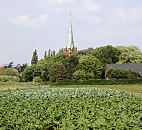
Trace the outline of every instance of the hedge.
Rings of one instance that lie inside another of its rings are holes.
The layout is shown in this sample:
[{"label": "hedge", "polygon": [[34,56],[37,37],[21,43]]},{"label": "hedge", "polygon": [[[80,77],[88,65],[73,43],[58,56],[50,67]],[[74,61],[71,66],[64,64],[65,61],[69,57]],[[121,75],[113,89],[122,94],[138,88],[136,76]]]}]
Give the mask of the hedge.
[{"label": "hedge", "polygon": [[142,84],[142,79],[132,79],[134,80],[129,79],[125,80],[124,79],[120,80],[69,80],[54,82],[49,82],[46,84],[53,85],[116,85],[123,84],[121,85],[134,84]]}]

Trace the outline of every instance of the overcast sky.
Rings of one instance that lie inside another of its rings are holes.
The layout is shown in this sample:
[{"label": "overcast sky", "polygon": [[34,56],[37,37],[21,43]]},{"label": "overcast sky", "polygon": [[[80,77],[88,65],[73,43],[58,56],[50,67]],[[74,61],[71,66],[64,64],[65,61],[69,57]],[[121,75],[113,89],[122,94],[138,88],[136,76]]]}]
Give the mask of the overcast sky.
[{"label": "overcast sky", "polygon": [[16,64],[21,63],[30,63],[31,58],[33,50],[37,49],[39,57],[43,57],[45,50],[51,49],[57,50],[66,46],[67,36],[69,13],[71,10],[72,14],[72,19],[74,35],[75,46],[79,49],[83,49],[91,47],[95,48],[101,46],[109,44],[116,46],[119,45],[137,45],[142,51],[142,0],[0,0],[0,64],[6,64],[12,61]]}]

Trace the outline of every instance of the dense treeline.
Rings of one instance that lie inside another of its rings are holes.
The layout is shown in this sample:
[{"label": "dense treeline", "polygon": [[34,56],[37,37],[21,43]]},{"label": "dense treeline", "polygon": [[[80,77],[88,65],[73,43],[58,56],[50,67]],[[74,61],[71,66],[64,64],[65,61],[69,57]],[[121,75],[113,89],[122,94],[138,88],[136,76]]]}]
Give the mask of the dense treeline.
[{"label": "dense treeline", "polygon": [[[69,57],[65,56],[63,53],[63,49],[60,49],[59,52],[55,53],[55,51],[48,50],[50,51],[46,52],[45,50],[45,54],[43,58],[43,59],[38,60],[38,57],[37,50],[34,51],[32,56],[31,65],[23,64],[24,65],[19,65],[19,64],[15,67],[12,66],[13,63],[9,64],[10,65],[5,66],[5,71],[1,70],[0,75],[5,77],[8,76],[16,76],[19,81],[26,82],[34,81],[35,82],[45,82],[50,81],[54,82],[64,80],[85,80],[104,79],[105,77],[105,66],[106,64],[137,63],[142,63],[142,53],[137,47],[133,46],[126,47],[124,46],[120,46],[114,47],[110,45],[106,45],[108,46],[99,47],[94,49],[93,48],[89,48],[84,50],[80,50],[78,51],[74,54]],[[142,78],[136,73],[131,71],[125,70],[116,70],[110,69],[107,76],[110,79],[137,79]]]}]

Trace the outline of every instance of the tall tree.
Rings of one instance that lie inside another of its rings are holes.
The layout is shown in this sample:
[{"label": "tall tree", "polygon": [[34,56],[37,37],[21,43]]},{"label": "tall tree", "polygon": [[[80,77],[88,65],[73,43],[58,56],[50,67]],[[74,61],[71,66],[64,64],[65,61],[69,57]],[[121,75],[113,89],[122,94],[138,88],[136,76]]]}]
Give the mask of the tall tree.
[{"label": "tall tree", "polygon": [[[77,67],[78,70],[76,71],[74,75],[76,75],[81,74],[83,77],[83,74],[87,75],[84,77],[87,79],[93,78],[94,79],[98,79],[102,77],[103,67],[101,63],[96,57],[92,56],[83,56],[79,59],[79,63]],[[78,71],[79,70],[81,71]]]},{"label": "tall tree", "polygon": [[45,60],[47,57],[47,51],[45,51],[44,58]]},{"label": "tall tree", "polygon": [[120,54],[119,50],[114,47],[110,45],[106,45],[108,46],[99,47],[95,49],[94,56],[98,58],[102,63],[103,65],[108,64],[112,64],[113,63],[114,64],[118,62],[118,58]]},{"label": "tall tree", "polygon": [[18,70],[19,73],[23,72],[24,70],[28,65],[27,64],[23,64],[21,65],[19,64],[14,67],[17,71]]},{"label": "tall tree", "polygon": [[65,57],[64,61],[63,62],[65,66],[65,70],[66,78],[68,79],[72,79],[73,75],[73,74],[76,70],[76,68],[79,62],[79,60],[78,56],[74,54],[75,55],[68,56],[70,57]]},{"label": "tall tree", "polygon": [[48,57],[51,57],[51,50],[49,48],[48,53]]},{"label": "tall tree", "polygon": [[54,57],[56,54],[55,50],[54,49],[52,53]]},{"label": "tall tree", "polygon": [[140,51],[137,47],[133,46],[117,46],[119,47],[115,47],[120,51],[121,54],[119,55],[119,59],[118,63],[120,64],[131,63],[142,63],[142,54],[141,49]]},{"label": "tall tree", "polygon": [[37,50],[35,48],[35,52],[34,50],[31,62],[32,66],[34,64],[37,64],[38,60]]}]

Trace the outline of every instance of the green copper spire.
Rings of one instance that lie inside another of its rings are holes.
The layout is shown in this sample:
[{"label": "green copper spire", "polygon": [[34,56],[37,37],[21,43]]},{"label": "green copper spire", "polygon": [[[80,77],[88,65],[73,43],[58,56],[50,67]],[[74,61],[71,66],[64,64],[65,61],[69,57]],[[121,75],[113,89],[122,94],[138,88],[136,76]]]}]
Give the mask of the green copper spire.
[{"label": "green copper spire", "polygon": [[72,25],[71,18],[71,12],[70,15],[70,19],[69,24],[68,37],[66,48],[69,49],[74,49],[75,48],[74,44],[73,35]]}]

